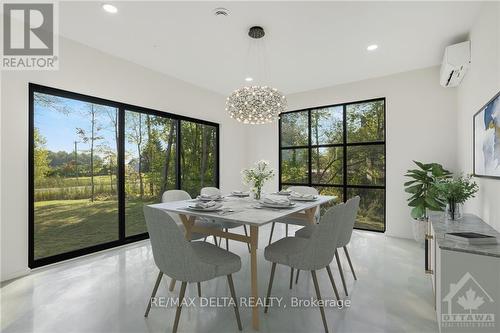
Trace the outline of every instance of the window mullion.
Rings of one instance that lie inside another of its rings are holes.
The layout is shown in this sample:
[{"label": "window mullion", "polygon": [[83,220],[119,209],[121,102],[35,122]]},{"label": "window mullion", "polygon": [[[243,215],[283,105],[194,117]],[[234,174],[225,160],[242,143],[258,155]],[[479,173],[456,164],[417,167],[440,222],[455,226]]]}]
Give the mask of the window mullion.
[{"label": "window mullion", "polygon": [[125,205],[126,198],[125,197],[125,109],[120,105],[118,112],[118,153],[117,151],[118,169],[118,211],[119,227],[118,225],[119,235],[119,240],[123,240],[126,238]]},{"label": "window mullion", "polygon": [[181,166],[181,120],[177,119],[176,122],[176,162],[176,166],[175,170],[176,174],[176,189],[180,190],[182,185],[181,182],[181,171],[182,173]]},{"label": "window mullion", "polygon": [[347,200],[347,118],[346,120],[347,114],[347,108],[345,104],[343,106],[343,199],[345,203]]},{"label": "window mullion", "polygon": [[311,127],[312,129],[311,122],[311,111],[310,109],[306,112],[308,112],[308,185],[311,186],[312,182],[312,147],[311,149],[312,141],[312,134]]}]

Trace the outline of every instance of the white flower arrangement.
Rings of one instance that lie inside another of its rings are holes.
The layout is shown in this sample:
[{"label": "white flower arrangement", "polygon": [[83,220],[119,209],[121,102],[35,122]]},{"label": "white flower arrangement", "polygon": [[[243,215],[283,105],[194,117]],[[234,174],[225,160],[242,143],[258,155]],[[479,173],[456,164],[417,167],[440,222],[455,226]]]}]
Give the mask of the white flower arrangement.
[{"label": "white flower arrangement", "polygon": [[274,169],[269,167],[269,161],[261,160],[255,163],[255,167],[246,169],[244,169],[241,171],[243,183],[246,185],[251,186],[253,191],[255,194],[255,199],[260,199],[262,188],[265,182],[274,178],[275,173]]}]

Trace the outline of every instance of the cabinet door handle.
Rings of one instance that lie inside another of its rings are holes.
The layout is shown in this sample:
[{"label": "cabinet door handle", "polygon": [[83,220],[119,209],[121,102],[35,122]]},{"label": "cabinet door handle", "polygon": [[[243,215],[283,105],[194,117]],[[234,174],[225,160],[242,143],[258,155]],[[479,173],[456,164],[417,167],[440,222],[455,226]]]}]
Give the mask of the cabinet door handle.
[{"label": "cabinet door handle", "polygon": [[432,235],[426,234],[425,237],[425,273],[428,274],[433,274],[433,271],[430,266],[431,266],[431,262],[430,257],[431,253],[430,252],[429,247],[431,244],[430,240],[433,238]]}]

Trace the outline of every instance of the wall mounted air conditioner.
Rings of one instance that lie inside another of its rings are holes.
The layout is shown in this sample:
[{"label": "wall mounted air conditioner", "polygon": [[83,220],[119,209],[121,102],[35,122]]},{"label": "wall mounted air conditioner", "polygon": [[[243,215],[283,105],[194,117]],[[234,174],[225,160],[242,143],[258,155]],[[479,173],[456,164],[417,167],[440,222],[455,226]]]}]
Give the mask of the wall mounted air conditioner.
[{"label": "wall mounted air conditioner", "polygon": [[470,64],[470,41],[467,41],[446,47],[440,72],[440,84],[444,87],[455,87],[460,84],[468,69]]}]

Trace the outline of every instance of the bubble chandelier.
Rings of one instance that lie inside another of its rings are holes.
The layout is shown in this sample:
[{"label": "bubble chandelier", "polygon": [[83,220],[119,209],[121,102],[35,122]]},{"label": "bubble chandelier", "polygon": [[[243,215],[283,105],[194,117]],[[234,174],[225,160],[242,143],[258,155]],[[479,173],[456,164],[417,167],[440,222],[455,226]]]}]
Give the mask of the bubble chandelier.
[{"label": "bubble chandelier", "polygon": [[[247,124],[263,124],[272,122],[279,118],[279,113],[286,111],[287,103],[285,96],[281,92],[274,88],[266,86],[253,85],[240,88],[236,90],[227,98],[226,105],[226,110],[234,120]],[[249,30],[248,34],[251,38],[258,39],[262,38],[265,34],[263,27],[254,26]]]}]

